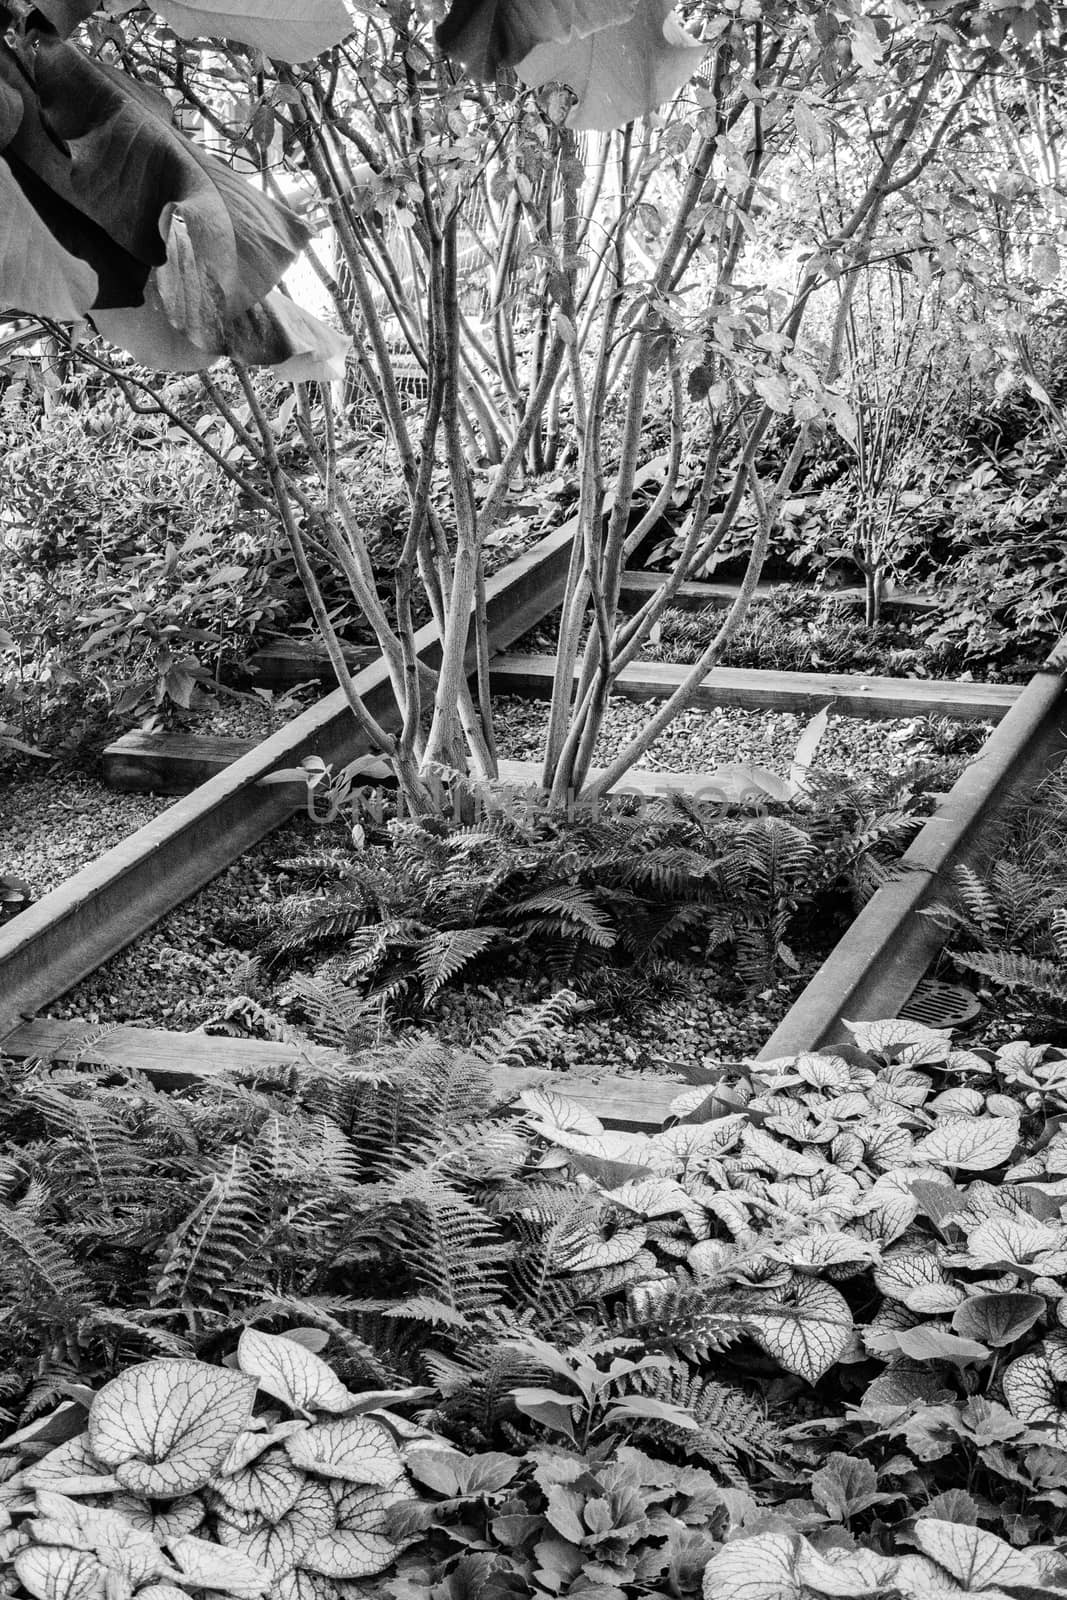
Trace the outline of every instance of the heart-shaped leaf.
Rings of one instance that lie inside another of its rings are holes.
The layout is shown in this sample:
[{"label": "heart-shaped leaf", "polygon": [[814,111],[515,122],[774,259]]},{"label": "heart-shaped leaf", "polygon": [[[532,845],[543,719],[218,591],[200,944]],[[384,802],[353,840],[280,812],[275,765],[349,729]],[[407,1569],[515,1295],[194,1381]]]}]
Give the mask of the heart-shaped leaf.
[{"label": "heart-shaped leaf", "polygon": [[853,1322],[848,1304],[840,1293],[830,1285],[815,1279],[802,1278],[745,1315],[746,1324],[768,1353],[788,1371],[813,1384],[832,1366],[848,1345],[852,1334]]},{"label": "heart-shaped leaf", "polygon": [[321,1411],[336,1413],[346,1411],[355,1398],[322,1359],[298,1343],[251,1328],[245,1328],[238,1343],[237,1358],[241,1370],[257,1379],[261,1388],[293,1409],[310,1412]]},{"label": "heart-shaped leaf", "polygon": [[1028,1552],[1014,1548],[1004,1540],[987,1531],[951,1521],[923,1517],[916,1520],[913,1529],[913,1538],[920,1551],[938,1563],[966,1590],[976,1591],[1006,1586],[1039,1586],[1041,1582],[1040,1568]]},{"label": "heart-shaped leaf", "polygon": [[794,1534],[771,1532],[736,1540],[723,1546],[712,1558],[705,1570],[703,1580],[703,1600],[799,1600],[801,1588],[797,1565],[800,1552],[800,1539]]},{"label": "heart-shaped leaf", "polygon": [[927,1053],[925,1059],[932,1064],[945,1060],[951,1048],[950,1031],[934,1029],[918,1022],[898,1018],[868,1022],[845,1022],[856,1046],[866,1053],[880,1055],[899,1052],[903,1047],[916,1047]]},{"label": "heart-shaped leaf", "polygon": [[330,1532],[335,1527],[335,1504],[329,1486],[317,1480],[304,1480],[300,1493],[285,1515],[273,1522],[266,1522],[256,1513],[229,1513],[220,1517],[217,1528],[220,1542],[271,1573],[274,1581],[297,1566],[316,1539]]},{"label": "heart-shaped leaf", "polygon": [[1027,1332],[1044,1313],[1047,1304],[1041,1295],[1009,1292],[973,1295],[953,1312],[952,1325],[957,1333],[997,1348],[1010,1344]]},{"label": "heart-shaped leaf", "polygon": [[301,1558],[301,1564],[308,1570],[324,1576],[340,1579],[355,1579],[381,1572],[395,1560],[399,1548],[395,1542],[383,1533],[349,1532],[327,1534],[318,1539]]},{"label": "heart-shaped leaf", "polygon": [[583,1230],[582,1235],[561,1240],[557,1256],[560,1271],[575,1273],[615,1266],[634,1259],[643,1248],[647,1238],[647,1228],[641,1227],[620,1229],[608,1238],[601,1238],[595,1232]]},{"label": "heart-shaped leaf", "polygon": [[271,1574],[239,1553],[212,1542],[189,1535],[171,1541],[170,1551],[187,1584],[192,1587],[221,1591],[242,1600],[255,1600],[270,1588],[272,1580]]},{"label": "heart-shaped leaf", "polygon": [[[395,1489],[359,1484],[340,1484],[335,1481],[330,1487],[334,1503],[334,1522],[337,1530],[343,1532],[383,1533],[388,1531],[388,1512],[401,1503],[414,1504],[407,1486]],[[421,1455],[422,1451],[414,1451],[413,1456]]]},{"label": "heart-shaped leaf", "polygon": [[206,1485],[216,1473],[248,1420],[256,1393],[256,1382],[243,1374],[192,1360],[164,1359],[131,1367],[100,1389],[90,1410],[88,1431],[91,1450],[131,1492],[150,1498],[172,1498],[188,1494]]},{"label": "heart-shaped leaf", "polygon": [[25,1470],[22,1481],[27,1488],[35,1490],[53,1490],[68,1495],[108,1493],[118,1490],[120,1486],[117,1480],[91,1452],[88,1432],[84,1432],[65,1441]]},{"label": "heart-shaped leaf", "polygon": [[381,1423],[369,1416],[354,1416],[343,1420],[315,1425],[287,1440],[284,1446],[292,1461],[303,1470],[338,1480],[389,1487],[404,1477],[403,1464],[399,1452],[391,1434]]},{"label": "heart-shaped leaf", "polygon": [[153,1537],[133,1526],[128,1520],[109,1508],[91,1506],[50,1491],[39,1491],[37,1498],[39,1516],[29,1523],[29,1531],[37,1543],[92,1551],[109,1570],[123,1575],[134,1588],[156,1576],[167,1574],[170,1569]]},{"label": "heart-shaped leaf", "polygon": [[598,1118],[577,1102],[547,1089],[523,1090],[514,1103],[528,1115],[536,1119],[542,1129],[554,1127],[563,1130],[594,1136],[603,1133],[603,1126]]},{"label": "heart-shaped leaf", "polygon": [[819,1596],[833,1597],[837,1600],[854,1600],[858,1596],[895,1588],[896,1564],[893,1559],[865,1549],[848,1550],[831,1547],[819,1553],[803,1538],[796,1567],[806,1594],[813,1591]]},{"label": "heart-shaped leaf", "polygon": [[16,1553],[13,1564],[17,1575],[24,1588],[37,1600],[106,1600],[108,1572],[92,1553],[55,1546],[35,1545]]},{"label": "heart-shaped leaf", "polygon": [[295,1503],[306,1481],[304,1476],[280,1450],[275,1449],[261,1456],[241,1471],[216,1478],[214,1484],[215,1491],[228,1506],[235,1510],[253,1512],[271,1522],[278,1522]]},{"label": "heart-shaped leaf", "polygon": [[954,1115],[943,1118],[915,1147],[914,1154],[917,1160],[939,1166],[960,1168],[970,1171],[987,1171],[1009,1160],[1019,1140],[1019,1125],[1016,1119]]},{"label": "heart-shaped leaf", "polygon": [[303,1419],[290,1419],[263,1430],[250,1428],[243,1431],[237,1438],[220,1470],[220,1474],[225,1475],[242,1471],[274,1445],[283,1441],[291,1435],[304,1429],[309,1424]]},{"label": "heart-shaped leaf", "polygon": [[1039,1274],[1058,1275],[1067,1268],[1067,1258],[1063,1249],[1067,1231],[1060,1225],[1053,1226],[1028,1216],[1014,1216],[1001,1213],[992,1215],[969,1230],[967,1238],[967,1263],[1001,1267],[1014,1271],[1029,1269]]},{"label": "heart-shaped leaf", "polygon": [[1004,1397],[1013,1415],[1024,1422],[1052,1424],[1050,1439],[1060,1447],[1067,1447],[1067,1409],[1062,1405],[1061,1397],[1067,1384],[1067,1344],[1062,1337],[1052,1337],[1035,1350],[1019,1357],[1006,1368],[1002,1377]]},{"label": "heart-shaped leaf", "polygon": [[151,1537],[158,1544],[166,1544],[172,1539],[195,1531],[205,1519],[205,1506],[199,1496],[187,1496],[164,1505],[128,1494],[117,1494],[110,1501],[111,1508],[139,1531]]}]

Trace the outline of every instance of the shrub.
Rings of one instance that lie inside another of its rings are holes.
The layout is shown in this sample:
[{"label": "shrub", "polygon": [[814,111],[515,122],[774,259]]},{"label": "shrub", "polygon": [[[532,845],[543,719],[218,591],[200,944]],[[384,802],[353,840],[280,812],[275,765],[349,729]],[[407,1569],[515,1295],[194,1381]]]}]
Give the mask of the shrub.
[{"label": "shrub", "polygon": [[0,716],[23,741],[37,745],[61,738],[78,724],[112,716],[131,719],[152,711],[189,707],[199,683],[207,683],[246,652],[256,633],[277,624],[292,606],[292,590],[272,524],[261,512],[241,509],[235,489],[203,454],[146,419],[126,419],[106,400],[77,409],[63,405],[44,416],[25,410],[17,385],[10,385],[0,408],[0,448],[4,455],[5,490],[0,537]]}]

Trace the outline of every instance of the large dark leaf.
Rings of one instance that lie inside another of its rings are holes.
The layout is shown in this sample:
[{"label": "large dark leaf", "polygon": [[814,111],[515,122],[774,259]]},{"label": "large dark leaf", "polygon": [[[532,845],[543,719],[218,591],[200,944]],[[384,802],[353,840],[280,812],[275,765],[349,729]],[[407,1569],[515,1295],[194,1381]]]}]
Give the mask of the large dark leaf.
[{"label": "large dark leaf", "polygon": [[[80,252],[67,250],[54,228],[50,228],[32,194],[27,194],[9,162],[0,153],[0,310],[23,311],[35,310],[59,320],[77,320],[97,297],[98,277],[85,260],[78,259]],[[5,152],[22,124],[24,105],[13,61],[0,53],[0,152]]]},{"label": "large dark leaf", "polygon": [[552,43],[565,46],[630,17],[644,0],[455,0],[444,21],[437,30],[438,43],[449,56],[463,63],[476,77],[491,78],[504,66],[514,67],[538,45]]},{"label": "large dark leaf", "polygon": [[97,9],[98,0],[37,0],[36,11],[43,15],[61,37],[66,38],[77,26]]},{"label": "large dark leaf", "polygon": [[[52,317],[60,321],[78,320],[91,307],[132,306],[140,303],[149,269],[115,244],[102,229],[54,193],[16,159],[5,163],[1,157],[6,189],[9,182],[17,192],[10,207],[5,201],[0,213],[0,306]],[[65,294],[56,297],[56,272],[76,288],[72,300]],[[14,263],[23,255],[27,261],[20,277]]]},{"label": "large dark leaf", "polygon": [[92,321],[104,338],[130,352],[143,365],[155,371],[184,372],[202,370],[228,354],[248,365],[275,366],[278,375],[291,381],[329,381],[342,378],[350,341],[278,292],[270,293],[261,304],[240,313],[219,328],[214,343],[207,349],[193,343],[170,323],[154,285],[150,280],[143,307],[92,313]]},{"label": "large dark leaf", "polygon": [[24,195],[7,163],[0,157],[0,310],[43,315],[62,321],[78,321],[97,297],[98,278],[89,265],[65,250]]},{"label": "large dark leaf", "polygon": [[700,66],[706,48],[685,32],[672,10],[670,0],[643,0],[630,17],[582,38],[539,45],[515,65],[518,77],[534,88],[553,82],[565,82],[579,97],[567,120],[576,129],[611,129],[647,114],[678,92]]},{"label": "large dark leaf", "polygon": [[169,106],[161,98],[136,88],[120,74],[87,59],[75,47],[40,33],[31,57],[38,101],[24,95],[24,118],[10,145],[11,153],[63,201],[97,224],[118,246],[146,267],[157,267],[156,282],[161,303],[171,323],[204,351],[218,347],[226,324],[264,298],[308,239],[307,231],[298,220],[195,146],[170,124]]}]

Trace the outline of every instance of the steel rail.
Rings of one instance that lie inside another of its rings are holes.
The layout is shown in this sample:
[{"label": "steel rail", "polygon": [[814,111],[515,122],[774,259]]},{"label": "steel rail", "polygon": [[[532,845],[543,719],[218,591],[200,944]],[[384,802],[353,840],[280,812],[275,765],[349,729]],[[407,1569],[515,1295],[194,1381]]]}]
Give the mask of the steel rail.
[{"label": "steel rail", "polygon": [[[343,693],[337,689],[0,928],[0,1040],[23,1020],[60,996],[208,882],[296,810],[302,798],[292,785],[266,784],[262,780],[313,755],[338,765],[365,751]],[[503,568],[486,583],[490,649],[500,650],[526,632],[562,601],[575,527],[573,518]],[[376,718],[387,727],[397,727],[399,716],[386,665],[380,658],[354,676],[354,685]],[[436,627],[429,623],[416,634],[416,648],[431,666],[440,656]],[[466,653],[469,671],[476,667],[473,642]]]}]

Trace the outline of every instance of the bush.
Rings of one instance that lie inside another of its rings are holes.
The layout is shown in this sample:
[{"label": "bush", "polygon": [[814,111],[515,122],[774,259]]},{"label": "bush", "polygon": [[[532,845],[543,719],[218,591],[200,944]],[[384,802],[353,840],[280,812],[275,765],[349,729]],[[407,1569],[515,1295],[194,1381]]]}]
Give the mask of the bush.
[{"label": "bush", "polygon": [[0,449],[4,456],[5,495],[0,524],[0,722],[29,744],[60,742],[93,722],[191,706],[198,684],[208,683],[247,651],[257,632],[275,626],[292,608],[293,590],[272,521],[261,512],[242,509],[234,486],[196,447],[164,433],[152,420],[127,417],[120,397],[37,415],[22,385],[10,384],[0,407]]},{"label": "bush", "polygon": [[1067,500],[1063,488],[1067,459],[1062,446],[1040,432],[1001,456],[987,456],[955,479],[946,490],[941,512],[948,530],[937,582],[945,601],[942,613],[920,626],[926,647],[949,671],[961,669],[1005,675],[1034,672],[1067,627]]}]

